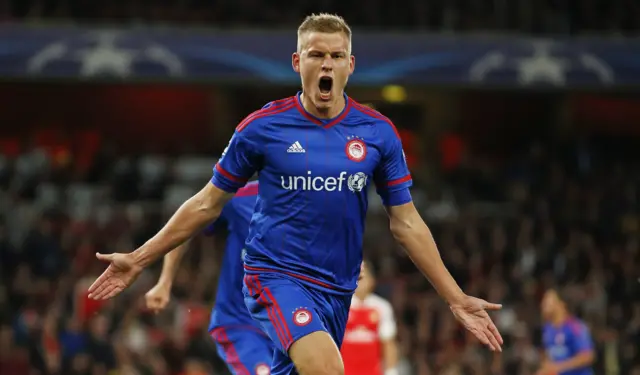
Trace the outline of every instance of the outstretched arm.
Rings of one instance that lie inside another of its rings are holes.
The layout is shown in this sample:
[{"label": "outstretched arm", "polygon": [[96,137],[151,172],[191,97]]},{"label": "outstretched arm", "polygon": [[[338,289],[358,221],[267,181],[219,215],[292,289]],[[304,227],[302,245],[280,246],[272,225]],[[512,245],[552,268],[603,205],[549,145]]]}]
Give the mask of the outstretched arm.
[{"label": "outstretched arm", "polygon": [[203,189],[184,203],[160,231],[143,245],[132,253],[136,264],[143,268],[149,265],[162,256],[185,242],[202,229],[208,224],[216,220],[220,215],[224,206],[233,195],[222,190],[217,187],[212,183],[208,183]]},{"label": "outstretched arm", "polygon": [[466,296],[446,268],[443,262],[430,230],[424,222],[412,202],[397,206],[390,206],[386,207],[390,222],[390,229],[395,239],[405,250],[416,266],[428,279],[440,295],[450,304],[455,303]]},{"label": "outstretched arm", "polygon": [[418,213],[413,203],[409,189],[412,184],[412,179],[406,162],[399,135],[392,122],[377,112],[373,112],[372,116],[385,122],[378,127],[381,136],[384,142],[381,148],[381,159],[374,173],[374,178],[377,190],[387,210],[390,220],[390,229],[395,239],[406,251],[415,264],[447,302],[455,317],[484,344],[492,350],[501,350],[502,338],[485,310],[501,309],[500,305],[490,303],[464,294],[443,263],[431,232]]},{"label": "outstretched arm", "polygon": [[158,233],[139,248],[131,253],[96,254],[99,259],[111,264],[89,288],[90,297],[97,300],[112,298],[132,284],[144,268],[165,254],[184,243],[207,224],[213,221],[219,217],[226,202],[233,196],[210,183],[199,192],[188,200],[181,206],[167,223]]},{"label": "outstretched arm", "polygon": [[261,142],[256,141],[260,134],[259,129],[248,126],[252,121],[262,116],[249,116],[237,129],[214,169],[211,182],[182,205],[159,232],[134,252],[126,254],[116,253],[107,255],[97,254],[98,259],[108,262],[109,266],[89,289],[90,297],[96,299],[105,299],[113,297],[132,284],[145,267],[186,241],[203,228],[206,224],[214,221],[221,215],[223,207],[238,189],[245,185],[251,176],[261,168],[262,158]]},{"label": "outstretched arm", "polygon": [[468,296],[463,292],[444,265],[432,235],[429,229],[420,216],[412,202],[396,206],[388,206],[387,210],[390,220],[390,229],[395,239],[405,250],[419,270],[424,274],[442,297],[446,300],[457,319],[483,343],[493,350],[501,351],[502,338],[485,310],[497,310],[502,306]]}]

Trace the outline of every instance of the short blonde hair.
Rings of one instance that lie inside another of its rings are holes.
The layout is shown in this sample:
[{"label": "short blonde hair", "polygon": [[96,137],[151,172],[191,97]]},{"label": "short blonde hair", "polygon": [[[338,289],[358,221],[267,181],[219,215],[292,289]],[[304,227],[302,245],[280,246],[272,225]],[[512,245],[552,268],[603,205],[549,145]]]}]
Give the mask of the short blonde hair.
[{"label": "short blonde hair", "polygon": [[325,13],[320,13],[318,14],[312,14],[306,17],[299,27],[297,34],[298,38],[297,45],[297,50],[299,53],[302,49],[302,41],[304,34],[313,32],[326,33],[344,33],[347,38],[349,43],[348,52],[351,53],[351,41],[352,33],[350,28],[344,19],[337,15]]}]

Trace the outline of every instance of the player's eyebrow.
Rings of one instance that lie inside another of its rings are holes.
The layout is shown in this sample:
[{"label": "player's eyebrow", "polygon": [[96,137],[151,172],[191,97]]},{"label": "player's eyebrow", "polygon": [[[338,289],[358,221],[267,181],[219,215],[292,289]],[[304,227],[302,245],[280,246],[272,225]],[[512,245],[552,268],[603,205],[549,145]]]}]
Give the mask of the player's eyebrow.
[{"label": "player's eyebrow", "polygon": [[348,53],[345,49],[335,50],[331,50],[327,51],[319,49],[310,49],[306,52],[309,54],[324,54],[328,53],[333,55],[336,54],[342,54],[346,55]]}]

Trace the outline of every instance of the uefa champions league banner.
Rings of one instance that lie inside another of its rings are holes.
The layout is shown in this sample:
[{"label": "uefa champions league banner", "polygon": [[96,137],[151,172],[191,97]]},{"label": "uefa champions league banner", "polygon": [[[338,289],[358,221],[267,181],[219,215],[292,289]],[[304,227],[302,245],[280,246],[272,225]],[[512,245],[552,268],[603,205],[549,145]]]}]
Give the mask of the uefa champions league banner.
[{"label": "uefa champions league banner", "polygon": [[[0,76],[7,78],[85,78],[202,80],[228,82],[287,84],[297,84],[299,79],[291,68],[291,54],[296,46],[295,32],[211,31],[177,29],[148,30],[144,29],[88,29],[69,27],[51,27],[35,28],[11,25],[0,27]],[[585,86],[640,85],[640,39],[530,39],[515,37],[480,37],[462,36],[452,37],[422,34],[356,34],[353,41],[357,72],[350,81],[357,84],[376,85],[391,83],[435,85],[448,84],[458,85],[543,86]]]}]

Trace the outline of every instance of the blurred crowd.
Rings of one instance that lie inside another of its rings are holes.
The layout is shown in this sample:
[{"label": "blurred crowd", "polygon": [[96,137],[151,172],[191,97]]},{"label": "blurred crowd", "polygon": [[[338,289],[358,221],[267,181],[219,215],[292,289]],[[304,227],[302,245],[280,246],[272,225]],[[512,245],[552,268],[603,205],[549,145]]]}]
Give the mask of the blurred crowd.
[{"label": "blurred crowd", "polygon": [[[216,373],[221,367],[206,331],[210,303],[214,291],[217,259],[209,259],[216,244],[194,242],[194,247],[208,251],[194,251],[194,257],[203,257],[199,272],[190,264],[186,265],[174,288],[175,300],[170,312],[158,316],[148,313],[139,298],[155,281],[152,275],[145,275],[131,292],[116,300],[105,303],[88,300],[86,289],[105,267],[94,258],[95,252],[128,251],[148,239],[160,226],[164,211],[175,210],[175,204],[169,209],[162,205],[182,200],[191,193],[189,182],[190,164],[202,175],[209,175],[213,161],[207,160],[203,172],[201,160],[173,161],[179,171],[172,177],[183,184],[168,186],[157,180],[157,166],[165,159],[150,157],[136,160],[116,157],[110,150],[101,150],[92,158],[88,169],[80,173],[72,157],[61,158],[47,150],[35,148],[12,159],[0,158],[0,199],[3,217],[0,226],[0,374],[24,375],[41,374],[95,375],[100,374],[142,375],[182,374],[199,375]],[[191,272],[200,275],[193,279]]]},{"label": "blurred crowd", "polygon": [[354,27],[361,29],[370,27],[381,30],[462,31],[483,31],[566,34],[588,33],[593,32],[612,34],[633,34],[637,32],[640,20],[640,4],[634,1],[614,0],[585,0],[581,1],[537,0],[500,1],[488,0],[405,0],[400,7],[397,2],[386,0],[369,0],[366,7],[356,0],[289,1],[231,0],[69,0],[0,0],[0,17],[8,21],[15,20],[41,21],[46,20],[73,21],[89,23],[126,23],[134,25],[160,24],[198,25],[212,27],[296,27],[305,15],[314,12],[335,12],[345,17]]},{"label": "blurred crowd", "polygon": [[[531,375],[540,363],[540,296],[546,287],[562,287],[573,310],[588,322],[598,347],[598,374],[640,374],[640,292],[637,278],[640,267],[640,208],[638,163],[583,148],[568,155],[558,154],[534,145],[528,153],[504,162],[486,161],[476,154],[445,174],[437,187],[415,186],[414,197],[434,233],[448,267],[467,292],[505,305],[494,317],[505,338],[504,354],[492,356],[459,328],[446,307],[388,234],[386,217],[377,203],[371,205],[364,250],[378,272],[378,293],[392,301],[398,321],[401,350],[401,374],[484,375]],[[225,373],[206,332],[224,239],[196,238],[174,285],[172,304],[167,311],[154,316],[141,303],[142,296],[155,282],[160,266],[143,274],[135,286],[116,299],[102,304],[87,299],[86,289],[105,266],[94,259],[94,252],[130,251],[154,234],[178,205],[207,180],[214,160],[193,157],[171,158],[160,156],[126,157],[108,149],[98,151],[85,173],[78,173],[72,156],[59,160],[36,148],[11,159],[0,159],[0,207],[4,207],[0,231],[0,374],[25,375],[200,375]]]}]

